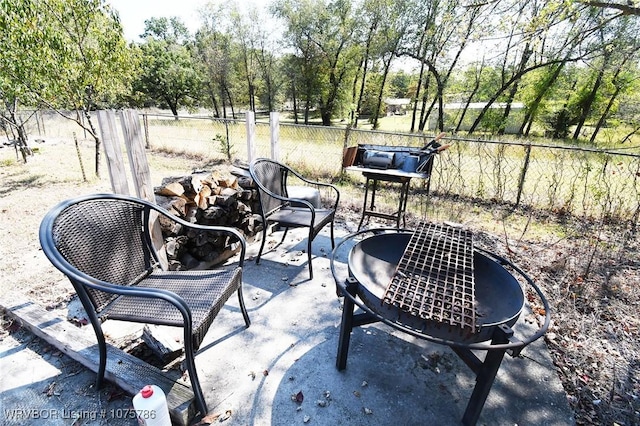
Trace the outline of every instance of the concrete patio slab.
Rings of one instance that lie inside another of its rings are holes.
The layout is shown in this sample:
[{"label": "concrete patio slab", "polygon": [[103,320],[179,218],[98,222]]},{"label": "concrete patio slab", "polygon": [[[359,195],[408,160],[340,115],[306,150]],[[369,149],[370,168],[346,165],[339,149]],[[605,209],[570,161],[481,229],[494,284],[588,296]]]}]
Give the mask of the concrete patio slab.
[{"label": "concrete patio slab", "polygon": [[[244,273],[245,299],[253,325],[246,329],[236,299],[232,298],[216,319],[195,360],[211,415],[219,414],[225,425],[338,425],[450,425],[460,424],[475,381],[475,376],[450,348],[409,336],[382,324],[373,324],[354,329],[346,370],[337,371],[336,359],[343,300],[338,298],[330,266],[331,246],[328,231],[324,231],[313,241],[315,279],[308,280],[305,232],[292,230],[282,245],[264,254],[260,264],[248,259]],[[543,338],[526,347],[519,358],[505,357],[478,422],[483,425],[571,425],[575,422]],[[75,413],[92,412],[94,405],[109,407],[103,394],[88,391],[87,374],[59,375],[52,380],[26,374],[4,379],[0,395],[3,410],[16,408],[25,395],[41,394],[44,381],[54,380],[66,389],[73,389],[72,379],[83,380],[83,397],[73,409]],[[20,345],[9,348],[9,339],[0,343],[0,366],[4,368],[19,361]],[[47,398],[47,410],[69,411],[69,402],[61,395],[57,398]],[[525,334],[535,329],[524,312],[514,329]],[[339,226],[336,236],[340,238],[355,230],[353,223]],[[102,419],[88,419],[77,424],[113,424]],[[340,267],[345,267],[347,248],[336,257]],[[248,258],[255,257],[259,244],[249,244]],[[269,245],[279,241],[282,234],[277,233],[268,240]],[[117,424],[136,424],[135,419],[119,419]],[[125,396],[115,407],[127,406],[129,399]],[[34,355],[34,362],[45,362],[40,355]],[[23,420],[20,424],[39,424]]]}]

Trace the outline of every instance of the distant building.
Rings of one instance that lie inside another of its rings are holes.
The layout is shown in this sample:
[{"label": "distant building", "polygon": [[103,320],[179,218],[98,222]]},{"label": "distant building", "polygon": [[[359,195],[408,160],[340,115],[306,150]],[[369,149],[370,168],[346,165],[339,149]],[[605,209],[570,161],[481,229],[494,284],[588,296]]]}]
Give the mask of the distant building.
[{"label": "distant building", "polygon": [[387,116],[394,115],[403,115],[407,113],[407,109],[411,104],[411,98],[386,98],[382,100],[385,104],[385,110]]}]

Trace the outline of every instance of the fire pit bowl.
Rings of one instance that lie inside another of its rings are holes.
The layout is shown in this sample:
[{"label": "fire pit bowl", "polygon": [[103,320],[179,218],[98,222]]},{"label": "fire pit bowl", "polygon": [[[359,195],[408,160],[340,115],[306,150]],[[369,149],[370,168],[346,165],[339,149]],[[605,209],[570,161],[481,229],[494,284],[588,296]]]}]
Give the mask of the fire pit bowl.
[{"label": "fire pit bowl", "polygon": [[348,262],[349,272],[359,283],[358,295],[367,307],[377,314],[427,335],[460,343],[472,343],[491,340],[495,327],[503,324],[511,326],[517,321],[524,305],[524,294],[519,282],[503,266],[476,250],[473,254],[475,267],[476,330],[474,332],[432,320],[421,318],[408,313],[396,306],[382,302],[385,290],[393,275],[411,236],[408,232],[378,234],[366,238],[355,244],[349,253]]}]

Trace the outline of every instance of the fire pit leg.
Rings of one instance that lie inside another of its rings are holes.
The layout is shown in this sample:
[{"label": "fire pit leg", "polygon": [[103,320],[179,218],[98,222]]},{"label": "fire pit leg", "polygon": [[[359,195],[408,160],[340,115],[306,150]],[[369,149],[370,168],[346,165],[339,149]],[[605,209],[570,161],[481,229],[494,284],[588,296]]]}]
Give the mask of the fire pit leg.
[{"label": "fire pit leg", "polygon": [[[350,341],[351,332],[353,328],[354,304],[351,298],[345,295],[344,299],[342,317],[339,338],[336,366],[339,371],[344,370],[346,366]],[[347,291],[351,291],[347,286]]]},{"label": "fire pit leg", "polygon": [[352,328],[380,321],[379,319],[369,313],[363,312],[354,315],[355,305],[354,300],[356,296],[358,288],[358,281],[352,277],[346,278],[346,291],[344,297],[342,317],[339,338],[336,366],[339,371],[344,370],[346,366]]},{"label": "fire pit leg", "polygon": [[[506,349],[488,350],[483,362],[477,366],[478,368],[473,370],[476,374],[476,384],[473,391],[462,419],[462,423],[466,426],[475,425],[477,422],[495,379],[499,368],[506,352]],[[509,337],[514,334],[510,327],[505,325],[501,325],[496,328],[492,340],[492,344],[503,344],[509,342]]]}]

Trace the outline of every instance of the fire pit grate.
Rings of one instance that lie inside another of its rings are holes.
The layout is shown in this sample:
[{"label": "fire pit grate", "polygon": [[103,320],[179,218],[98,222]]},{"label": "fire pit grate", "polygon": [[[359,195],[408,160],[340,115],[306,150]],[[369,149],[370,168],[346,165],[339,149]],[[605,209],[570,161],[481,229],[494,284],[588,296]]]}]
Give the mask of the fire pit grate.
[{"label": "fire pit grate", "polygon": [[411,236],[410,240],[384,294],[382,301],[421,319],[434,321],[451,326],[476,332],[476,313],[473,253],[473,234],[469,231],[452,225],[421,222]]}]

